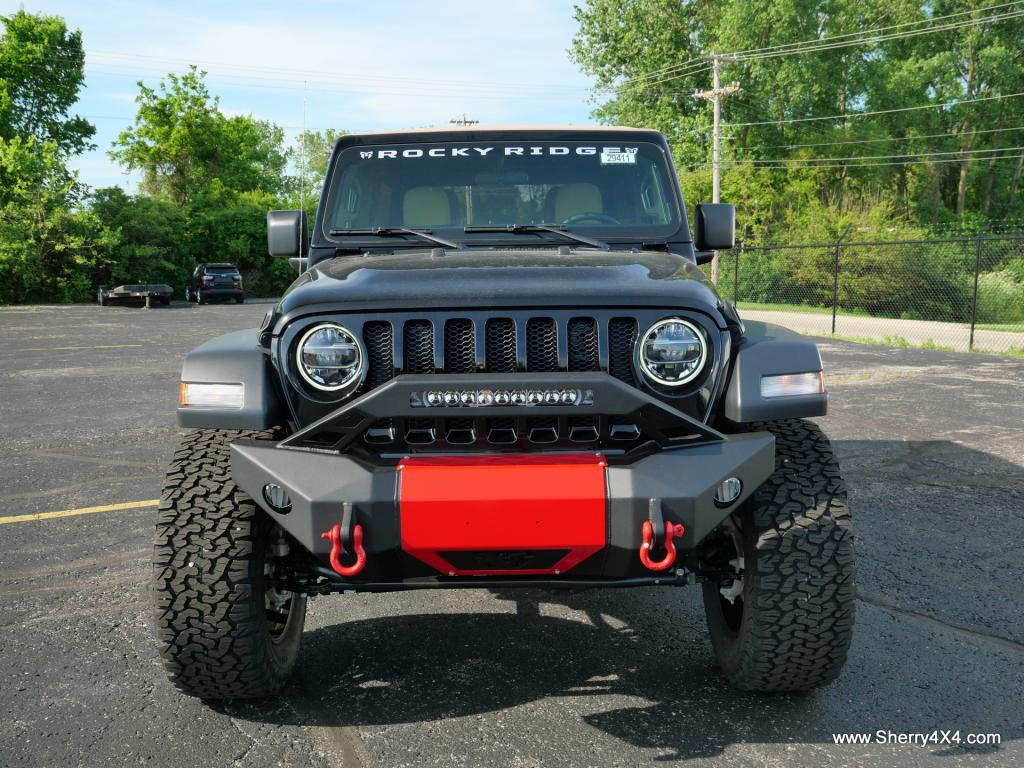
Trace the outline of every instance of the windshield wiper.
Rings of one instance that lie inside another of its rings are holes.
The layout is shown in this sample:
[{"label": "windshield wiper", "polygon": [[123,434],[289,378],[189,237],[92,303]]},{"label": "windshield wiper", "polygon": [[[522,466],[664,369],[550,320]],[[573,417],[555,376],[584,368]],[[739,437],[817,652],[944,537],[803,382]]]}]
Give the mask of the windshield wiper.
[{"label": "windshield wiper", "polygon": [[467,233],[480,232],[538,233],[543,232],[548,232],[560,235],[569,239],[604,250],[610,250],[610,246],[605,242],[584,236],[571,231],[561,226],[554,226],[535,224],[523,225],[514,224],[501,226],[466,226],[463,231]]},{"label": "windshield wiper", "polygon": [[333,236],[354,235],[369,235],[381,237],[403,234],[412,235],[451,249],[464,249],[465,245],[433,235],[429,231],[412,229],[401,227],[375,227],[373,228],[349,229],[333,229],[328,233]]}]

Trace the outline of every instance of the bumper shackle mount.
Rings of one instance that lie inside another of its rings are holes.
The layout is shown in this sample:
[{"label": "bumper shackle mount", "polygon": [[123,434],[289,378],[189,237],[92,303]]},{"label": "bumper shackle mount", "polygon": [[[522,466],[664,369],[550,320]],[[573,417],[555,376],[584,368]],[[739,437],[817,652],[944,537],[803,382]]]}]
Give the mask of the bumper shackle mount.
[{"label": "bumper shackle mount", "polygon": [[[662,514],[661,503],[659,499],[650,499],[649,519],[642,524],[642,542],[639,551],[640,560],[644,566],[650,570],[658,572],[667,570],[674,564],[676,556],[676,549],[674,543],[674,538],[681,538],[685,532],[685,526],[680,523],[666,523]],[[651,550],[658,546],[663,546],[666,554],[661,560],[652,560],[651,555]]]},{"label": "bumper shackle mount", "polygon": [[[353,505],[347,501],[343,505],[343,522],[320,534],[321,538],[331,542],[330,563],[335,572],[344,577],[355,576],[363,570],[366,564],[366,553],[363,547],[363,527],[354,521],[354,512]],[[356,558],[351,565],[342,565],[341,556],[348,553],[350,547]]]}]

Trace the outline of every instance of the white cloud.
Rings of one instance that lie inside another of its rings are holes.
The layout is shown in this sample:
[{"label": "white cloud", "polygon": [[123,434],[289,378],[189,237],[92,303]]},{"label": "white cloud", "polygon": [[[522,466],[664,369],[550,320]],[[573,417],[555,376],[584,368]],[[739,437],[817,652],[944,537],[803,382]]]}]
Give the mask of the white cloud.
[{"label": "white cloud", "polygon": [[[559,0],[393,0],[386,2],[308,0],[253,2],[207,0],[86,2],[25,0],[26,10],[64,14],[70,25],[82,27],[87,53],[89,86],[77,111],[83,114],[109,114],[111,100],[128,104],[134,101],[136,79],[153,86],[167,71],[182,71],[190,61],[209,71],[208,84],[227,114],[254,114],[282,125],[291,136],[303,120],[303,79],[307,80],[306,124],[313,128],[377,129],[444,124],[463,113],[484,123],[587,122],[588,81],[566,55],[575,29],[570,3]],[[104,158],[112,136],[130,122],[130,115],[122,126],[105,119],[98,153]]]}]

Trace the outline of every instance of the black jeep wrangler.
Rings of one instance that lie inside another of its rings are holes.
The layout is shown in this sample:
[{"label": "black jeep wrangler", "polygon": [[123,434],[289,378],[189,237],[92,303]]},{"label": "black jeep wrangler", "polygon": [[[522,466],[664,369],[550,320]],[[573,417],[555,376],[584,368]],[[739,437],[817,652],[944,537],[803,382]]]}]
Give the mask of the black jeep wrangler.
[{"label": "black jeep wrangler", "polygon": [[173,460],[160,509],[155,550],[156,630],[168,675],[182,691],[205,698],[262,696],[279,690],[297,660],[308,595],[436,588],[595,588],[700,585],[715,653],[729,681],[747,691],[799,691],[829,683],[844,665],[854,620],[854,543],[844,486],[828,440],[808,417],[824,416],[828,404],[815,344],[778,327],[743,322],[697,267],[734,243],[734,210],[728,205],[696,205],[692,234],[666,140],[651,130],[583,128],[469,129],[347,135],[337,142],[311,234],[302,212],[276,210],[268,215],[269,251],[292,259],[302,273],[258,328],[227,334],[202,345],[186,356],[180,385],[179,422],[190,430]]}]

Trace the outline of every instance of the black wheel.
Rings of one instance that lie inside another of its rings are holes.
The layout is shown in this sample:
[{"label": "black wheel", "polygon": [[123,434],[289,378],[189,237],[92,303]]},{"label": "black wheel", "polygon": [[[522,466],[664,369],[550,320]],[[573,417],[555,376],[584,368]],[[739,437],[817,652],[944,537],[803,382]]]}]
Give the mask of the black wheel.
[{"label": "black wheel", "polygon": [[154,553],[155,628],[164,667],[172,684],[185,693],[207,699],[262,697],[276,692],[283,686],[297,659],[306,608],[306,596],[276,590],[272,584],[277,557],[289,548],[287,536],[231,479],[229,443],[238,438],[273,439],[272,433],[234,432],[199,430],[189,433],[176,452],[167,478],[159,512]]},{"label": "black wheel", "polygon": [[829,442],[817,426],[809,421],[794,420],[753,425],[755,429],[772,431],[776,438],[776,471],[724,525],[719,536],[706,542],[708,547],[717,548],[717,561],[730,576],[703,584],[703,599],[714,652],[728,680],[739,689],[754,691],[806,691],[834,681],[843,666],[852,637],[855,609],[854,534],[843,481]]},{"label": "black wheel", "polygon": [[243,304],[244,302],[244,297],[242,296],[238,296],[240,297],[236,297],[236,303],[239,304]]},{"label": "black wheel", "polygon": [[197,305],[201,305],[206,303],[200,289],[197,289],[195,296],[195,298]]},{"label": "black wheel", "polygon": [[171,303],[169,302],[171,301],[169,297],[161,297],[159,301],[162,306],[167,306]]},{"label": "black wheel", "polygon": [[187,303],[191,303],[193,299],[192,300],[192,296],[190,288],[186,287],[185,292],[185,300]]}]

